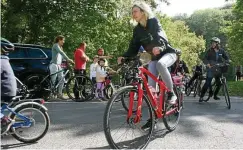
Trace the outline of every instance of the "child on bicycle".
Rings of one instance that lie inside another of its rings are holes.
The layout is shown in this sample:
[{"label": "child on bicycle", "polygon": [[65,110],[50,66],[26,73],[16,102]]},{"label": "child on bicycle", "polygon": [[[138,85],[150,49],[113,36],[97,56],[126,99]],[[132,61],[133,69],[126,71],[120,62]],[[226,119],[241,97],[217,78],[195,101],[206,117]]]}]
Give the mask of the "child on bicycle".
[{"label": "child on bicycle", "polygon": [[[17,84],[14,73],[10,64],[8,54],[9,52],[14,50],[14,46],[12,43],[7,40],[3,38],[1,38],[1,101],[10,102],[12,98],[16,96],[17,92]],[[3,117],[5,116],[2,114],[1,115],[1,133],[2,133],[9,129],[10,127],[13,123],[13,121],[7,117]]]},{"label": "child on bicycle", "polygon": [[[104,86],[103,82],[104,82],[107,75],[107,73],[105,69],[105,61],[106,63],[105,59],[101,58],[100,58],[98,62],[98,64],[96,68],[96,81],[97,85],[96,90],[96,98],[100,98],[104,98],[104,94],[103,92]],[[98,92],[100,91],[101,93],[101,97],[99,97]]]}]

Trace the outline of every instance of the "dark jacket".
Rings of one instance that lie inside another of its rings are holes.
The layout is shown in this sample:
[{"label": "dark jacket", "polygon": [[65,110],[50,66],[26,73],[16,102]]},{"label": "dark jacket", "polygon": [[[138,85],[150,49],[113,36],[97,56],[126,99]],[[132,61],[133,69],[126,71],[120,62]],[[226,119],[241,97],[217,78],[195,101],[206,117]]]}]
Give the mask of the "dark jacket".
[{"label": "dark jacket", "polygon": [[195,68],[194,73],[197,74],[202,74],[203,70],[203,66],[201,65],[196,65]]},{"label": "dark jacket", "polygon": [[176,61],[171,67],[171,73],[178,73],[176,72],[185,73],[189,73],[189,70],[186,64],[183,60],[178,61],[180,62]]},{"label": "dark jacket", "polygon": [[[214,49],[210,48],[207,52],[205,56],[203,61],[206,65],[209,64],[212,66],[213,66],[218,63],[229,62],[229,57],[227,53],[222,49],[219,49],[218,53],[216,53]],[[228,68],[227,66],[223,67],[220,67],[220,69],[216,68],[218,67],[208,68],[207,66],[207,77],[213,78],[211,77],[216,76],[220,76],[223,72],[227,72]]]},{"label": "dark jacket", "polygon": [[9,58],[7,56],[1,55],[1,96],[16,96],[17,88],[17,84],[14,73],[11,66],[9,62]]},{"label": "dark jacket", "polygon": [[221,63],[225,61],[227,62],[229,61],[229,57],[227,53],[222,49],[219,49],[218,54],[218,58],[217,55],[214,49],[210,48],[206,53],[206,54],[203,61],[205,65],[206,63],[206,65],[208,64],[213,65],[217,63]]},{"label": "dark jacket", "polygon": [[123,57],[133,57],[137,55],[139,50],[140,46],[144,46],[143,47],[146,51],[152,55],[152,60],[159,60],[164,54],[169,53],[175,53],[175,51],[174,49],[170,47],[166,47],[166,50],[162,51],[160,55],[156,56],[153,56],[152,51],[154,47],[160,47],[168,44],[168,40],[164,31],[161,26],[161,25],[157,19],[156,18],[152,18],[147,20],[147,26],[145,27],[139,24],[134,28],[133,32],[133,36],[130,42],[129,48],[128,48],[127,52],[124,53]]}]

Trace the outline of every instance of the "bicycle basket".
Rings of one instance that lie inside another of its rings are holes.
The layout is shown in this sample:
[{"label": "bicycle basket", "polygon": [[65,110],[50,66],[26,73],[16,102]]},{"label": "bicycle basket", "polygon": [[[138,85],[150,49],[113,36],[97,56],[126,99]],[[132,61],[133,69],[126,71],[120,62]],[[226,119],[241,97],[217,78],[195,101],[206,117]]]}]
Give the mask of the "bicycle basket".
[{"label": "bicycle basket", "polygon": [[184,77],[180,76],[174,75],[176,76],[172,76],[173,83],[176,85],[182,85],[183,84],[182,79]]}]

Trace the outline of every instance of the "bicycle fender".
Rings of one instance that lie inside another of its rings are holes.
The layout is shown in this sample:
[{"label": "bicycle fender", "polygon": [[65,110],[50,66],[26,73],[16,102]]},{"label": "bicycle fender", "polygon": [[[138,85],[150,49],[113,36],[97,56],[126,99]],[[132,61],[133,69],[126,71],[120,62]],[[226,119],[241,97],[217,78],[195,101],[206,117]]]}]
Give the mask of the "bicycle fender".
[{"label": "bicycle fender", "polygon": [[34,105],[40,106],[39,107],[44,109],[46,112],[48,110],[45,106],[36,102],[22,102],[24,103],[19,103],[21,104],[17,105],[13,108],[13,112],[14,111],[21,107],[25,105],[31,105],[29,104]]}]

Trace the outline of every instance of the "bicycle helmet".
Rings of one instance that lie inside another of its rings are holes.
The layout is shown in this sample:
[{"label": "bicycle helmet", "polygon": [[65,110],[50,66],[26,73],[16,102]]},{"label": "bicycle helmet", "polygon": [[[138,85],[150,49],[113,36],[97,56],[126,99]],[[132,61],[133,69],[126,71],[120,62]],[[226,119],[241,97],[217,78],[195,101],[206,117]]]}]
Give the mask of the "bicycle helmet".
[{"label": "bicycle helmet", "polygon": [[217,37],[213,37],[211,40],[211,42],[217,42],[215,43],[220,44],[220,39]]},{"label": "bicycle helmet", "polygon": [[14,45],[10,42],[4,38],[1,38],[1,50],[3,50],[5,52],[9,52],[14,50]]},{"label": "bicycle helmet", "polygon": [[106,60],[102,58],[101,57],[98,61],[99,66],[100,65],[100,61],[106,62]]}]

